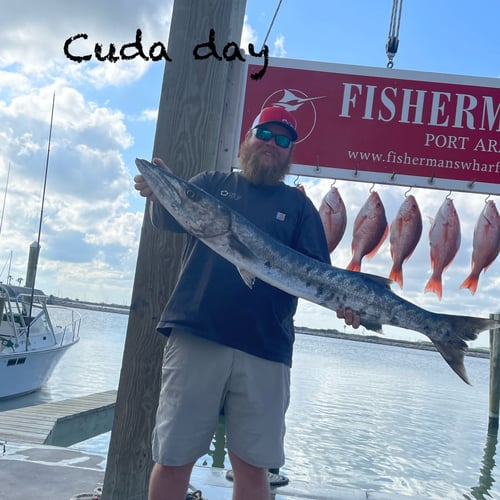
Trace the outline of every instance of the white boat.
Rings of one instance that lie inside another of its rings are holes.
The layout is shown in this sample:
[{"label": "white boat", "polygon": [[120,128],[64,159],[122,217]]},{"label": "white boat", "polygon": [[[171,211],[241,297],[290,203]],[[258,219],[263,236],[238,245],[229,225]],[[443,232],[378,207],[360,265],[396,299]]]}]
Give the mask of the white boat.
[{"label": "white boat", "polygon": [[24,287],[0,284],[0,399],[23,395],[40,389],[48,380],[60,359],[68,349],[79,341],[81,316],[70,308],[48,305],[48,296],[40,290]]}]

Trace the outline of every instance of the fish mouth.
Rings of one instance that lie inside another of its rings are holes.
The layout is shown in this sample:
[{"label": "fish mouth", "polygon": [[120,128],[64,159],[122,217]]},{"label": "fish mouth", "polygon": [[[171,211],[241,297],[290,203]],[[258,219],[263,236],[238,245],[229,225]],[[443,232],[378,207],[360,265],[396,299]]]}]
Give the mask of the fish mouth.
[{"label": "fish mouth", "polygon": [[[168,200],[168,205],[174,208],[180,206],[182,203],[182,195],[181,197],[182,188],[176,176],[174,175],[167,169],[154,163],[137,158],[135,162],[141,173],[148,179],[152,173],[153,177],[149,180],[152,181],[158,176],[163,178],[165,182],[162,183],[163,187],[167,192],[166,200],[164,195],[157,194],[162,198],[163,202]],[[148,170],[152,170],[151,174],[148,174]]]}]

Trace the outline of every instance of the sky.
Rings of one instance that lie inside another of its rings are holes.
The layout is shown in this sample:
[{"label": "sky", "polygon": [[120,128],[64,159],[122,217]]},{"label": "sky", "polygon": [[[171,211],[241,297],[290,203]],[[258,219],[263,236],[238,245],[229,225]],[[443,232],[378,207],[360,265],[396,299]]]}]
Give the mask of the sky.
[{"label": "sky", "polygon": [[[136,30],[141,28],[145,47],[162,40],[166,47],[173,1],[89,0],[55,1],[21,0],[3,4],[0,20],[0,190],[2,213],[0,229],[0,281],[24,284],[29,247],[38,237],[52,102],[56,95],[45,200],[43,210],[40,257],[36,285],[48,294],[88,301],[128,304],[131,296],[145,201],[134,191],[135,157],[149,158],[152,151],[164,63],[136,59],[112,64],[93,60],[80,63],[69,60],[63,52],[64,42],[73,35],[87,33],[86,48],[96,43],[120,45],[134,41]],[[396,69],[493,78],[500,78],[499,3],[495,0],[473,2],[462,0],[407,0],[403,3],[399,36],[399,48],[393,63]],[[385,48],[393,4],[392,0],[315,1],[283,0],[266,42],[273,57],[384,68],[387,63]],[[467,193],[451,193],[461,221],[461,245],[456,258],[444,275],[442,300],[422,290],[431,272],[428,237],[431,220],[448,193],[416,188],[412,190],[422,212],[424,227],[418,246],[404,268],[404,290],[395,285],[393,291],[433,311],[487,316],[499,310],[500,262],[496,260],[481,277],[476,295],[458,288],[469,272],[474,225],[484,205],[485,196]],[[331,257],[333,264],[344,268],[350,260],[353,221],[373,186],[340,180],[336,183],[348,211],[348,225],[343,239]],[[279,1],[248,0],[241,46],[263,44]],[[352,331],[335,318],[334,313],[301,300],[296,318],[296,325]],[[389,223],[393,219],[408,187],[375,186],[384,204]],[[362,270],[387,277],[391,264],[388,240],[372,260],[364,260]],[[333,181],[302,177],[300,181],[317,207]],[[421,340],[421,335],[386,329],[386,335]]]}]

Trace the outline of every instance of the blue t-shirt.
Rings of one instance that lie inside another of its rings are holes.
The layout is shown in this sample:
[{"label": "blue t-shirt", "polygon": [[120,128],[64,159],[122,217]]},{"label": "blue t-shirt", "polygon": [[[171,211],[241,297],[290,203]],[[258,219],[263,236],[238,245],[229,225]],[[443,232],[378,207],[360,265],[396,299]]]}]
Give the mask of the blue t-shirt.
[{"label": "blue t-shirt", "polygon": [[[291,365],[294,336],[293,318],[297,305],[297,298],[257,279],[252,289],[245,284],[235,266],[221,257],[196,238],[189,236],[183,253],[179,278],[156,329],[167,336],[173,327],[218,343],[232,347],[262,358]],[[290,247],[313,258],[330,263],[330,259],[323,227],[319,214],[309,198],[297,188],[288,186],[283,183],[270,187],[255,186],[238,173],[212,172],[199,173],[191,181],[245,217],[261,229]],[[155,201],[152,212],[152,223],[159,229],[181,231],[180,227],[162,206]]]}]

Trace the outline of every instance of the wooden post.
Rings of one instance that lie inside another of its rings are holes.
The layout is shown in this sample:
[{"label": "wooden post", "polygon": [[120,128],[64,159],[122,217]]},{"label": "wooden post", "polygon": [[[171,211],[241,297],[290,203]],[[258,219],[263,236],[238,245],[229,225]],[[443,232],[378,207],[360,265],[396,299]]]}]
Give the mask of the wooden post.
[{"label": "wooden post", "polygon": [[[153,156],[161,157],[174,172],[185,179],[201,171],[218,168],[217,161],[224,157],[220,152],[233,143],[233,137],[220,137],[225,128],[224,116],[233,117],[238,113],[232,96],[228,95],[228,77],[237,65],[243,68],[241,61],[226,61],[211,57],[197,60],[192,52],[197,45],[209,42],[210,29],[214,29],[216,50],[222,56],[225,44],[232,42],[240,43],[246,0],[176,0],[174,4],[167,51],[172,61],[166,63],[161,93]],[[162,310],[176,282],[183,242],[182,236],[155,230],[150,223],[146,206],[141,237],[114,419],[103,488],[102,500],[146,500],[151,466],[151,437],[159,395],[161,364],[164,338],[154,330]]]},{"label": "wooden post", "polygon": [[[499,424],[500,383],[500,341],[499,337],[500,333],[500,329],[492,329],[490,332],[490,380],[489,403],[489,419],[488,432],[497,432]],[[490,319],[500,320],[500,314],[491,314]]]}]

